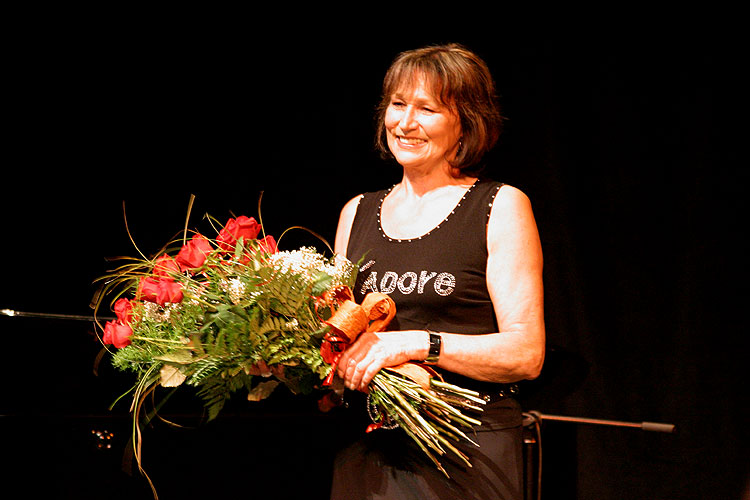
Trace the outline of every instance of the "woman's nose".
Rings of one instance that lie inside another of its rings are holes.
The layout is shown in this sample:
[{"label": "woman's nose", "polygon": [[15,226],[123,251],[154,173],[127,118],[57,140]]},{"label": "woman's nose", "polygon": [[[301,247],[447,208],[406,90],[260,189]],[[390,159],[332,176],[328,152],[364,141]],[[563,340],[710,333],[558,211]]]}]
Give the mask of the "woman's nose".
[{"label": "woman's nose", "polygon": [[404,131],[411,130],[416,128],[416,115],[414,107],[408,105],[404,110],[399,123],[399,127]]}]

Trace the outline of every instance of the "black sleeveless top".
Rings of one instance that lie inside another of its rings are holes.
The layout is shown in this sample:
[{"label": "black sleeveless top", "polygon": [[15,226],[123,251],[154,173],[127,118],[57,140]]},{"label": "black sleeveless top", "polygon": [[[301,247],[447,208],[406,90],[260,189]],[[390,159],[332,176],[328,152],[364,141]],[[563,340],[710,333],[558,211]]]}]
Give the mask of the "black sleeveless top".
[{"label": "black sleeveless top", "polygon": [[[466,193],[450,214],[436,227],[421,237],[409,239],[392,238],[383,231],[380,222],[381,207],[384,199],[393,188],[365,194],[360,200],[350,234],[347,257],[355,263],[362,259],[354,291],[356,301],[360,302],[367,293],[376,291],[389,294],[396,304],[396,316],[389,326],[390,331],[415,329],[467,334],[484,334],[498,331],[498,326],[486,282],[487,246],[487,224],[493,201],[503,183],[479,179]],[[493,385],[446,373],[446,380],[474,389],[493,391]]]}]

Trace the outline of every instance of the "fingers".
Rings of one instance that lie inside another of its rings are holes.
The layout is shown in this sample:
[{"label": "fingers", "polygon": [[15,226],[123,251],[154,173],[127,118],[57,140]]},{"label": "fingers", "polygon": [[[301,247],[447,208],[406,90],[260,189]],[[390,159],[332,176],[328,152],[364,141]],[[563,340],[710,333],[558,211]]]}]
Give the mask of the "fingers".
[{"label": "fingers", "polygon": [[359,340],[343,353],[338,365],[337,370],[338,375],[344,382],[345,387],[351,390],[358,390],[363,392],[367,392],[367,388],[375,374],[387,363],[387,356],[383,356],[383,348],[382,343],[378,346],[374,336],[372,338],[362,338]]},{"label": "fingers", "polygon": [[346,364],[342,378],[347,388],[351,390],[358,390],[363,392],[367,392],[367,388],[372,379],[382,366],[367,356],[363,360],[358,361],[354,358],[349,358]]},{"label": "fingers", "polygon": [[360,362],[357,362],[354,358],[350,358],[345,368],[345,372],[343,377],[346,387],[352,390],[358,390],[361,379],[361,373]]},{"label": "fingers", "polygon": [[342,354],[337,367],[337,373],[344,382],[346,387],[353,390],[367,391],[367,387],[379,370],[386,366],[394,366],[414,358],[421,343],[419,337],[405,332],[365,332]]},{"label": "fingers", "polygon": [[358,390],[364,392],[368,392],[368,388],[373,378],[380,370],[384,365],[380,364],[370,363],[365,369],[362,375]]},{"label": "fingers", "polygon": [[360,344],[355,343],[346,350],[342,355],[337,366],[337,374],[344,382],[345,387],[352,390],[358,390],[361,381],[364,366],[360,366],[362,362],[362,358],[366,356],[367,352],[360,348]]}]

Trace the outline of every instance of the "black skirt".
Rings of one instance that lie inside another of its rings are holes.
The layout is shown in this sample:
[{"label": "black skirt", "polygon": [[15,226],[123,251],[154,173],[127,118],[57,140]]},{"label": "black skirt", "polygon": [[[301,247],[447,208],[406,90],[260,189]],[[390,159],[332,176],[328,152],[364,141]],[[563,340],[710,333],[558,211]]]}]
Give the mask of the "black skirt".
[{"label": "black skirt", "polygon": [[[335,458],[331,494],[331,500],[385,499],[390,500],[457,500],[523,500],[523,451],[522,417],[520,407],[514,399],[509,398],[489,404],[481,415],[482,425],[475,428],[474,439],[480,446],[462,442],[457,447],[469,457],[472,467],[468,467],[459,459],[448,454],[438,457],[450,478],[446,477],[401,429],[377,430],[365,435],[366,422],[358,416],[361,427],[355,440],[345,445]],[[363,407],[359,401],[350,406]]]}]

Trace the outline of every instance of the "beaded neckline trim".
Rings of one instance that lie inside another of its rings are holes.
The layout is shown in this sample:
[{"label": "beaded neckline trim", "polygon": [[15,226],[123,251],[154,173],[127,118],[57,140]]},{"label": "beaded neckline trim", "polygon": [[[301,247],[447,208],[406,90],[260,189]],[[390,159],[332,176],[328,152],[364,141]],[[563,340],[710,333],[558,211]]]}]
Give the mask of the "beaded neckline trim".
[{"label": "beaded neckline trim", "polygon": [[420,236],[412,238],[395,238],[388,236],[382,228],[381,219],[381,213],[384,200],[396,186],[395,184],[385,191],[379,201],[376,213],[377,217],[377,224],[379,232],[383,238],[391,242],[408,242],[417,241],[425,238],[434,232],[440,229],[442,225],[446,223],[449,219],[461,205],[470,193],[481,181],[478,178],[467,190],[457,204],[445,218],[435,227],[426,233]]}]

